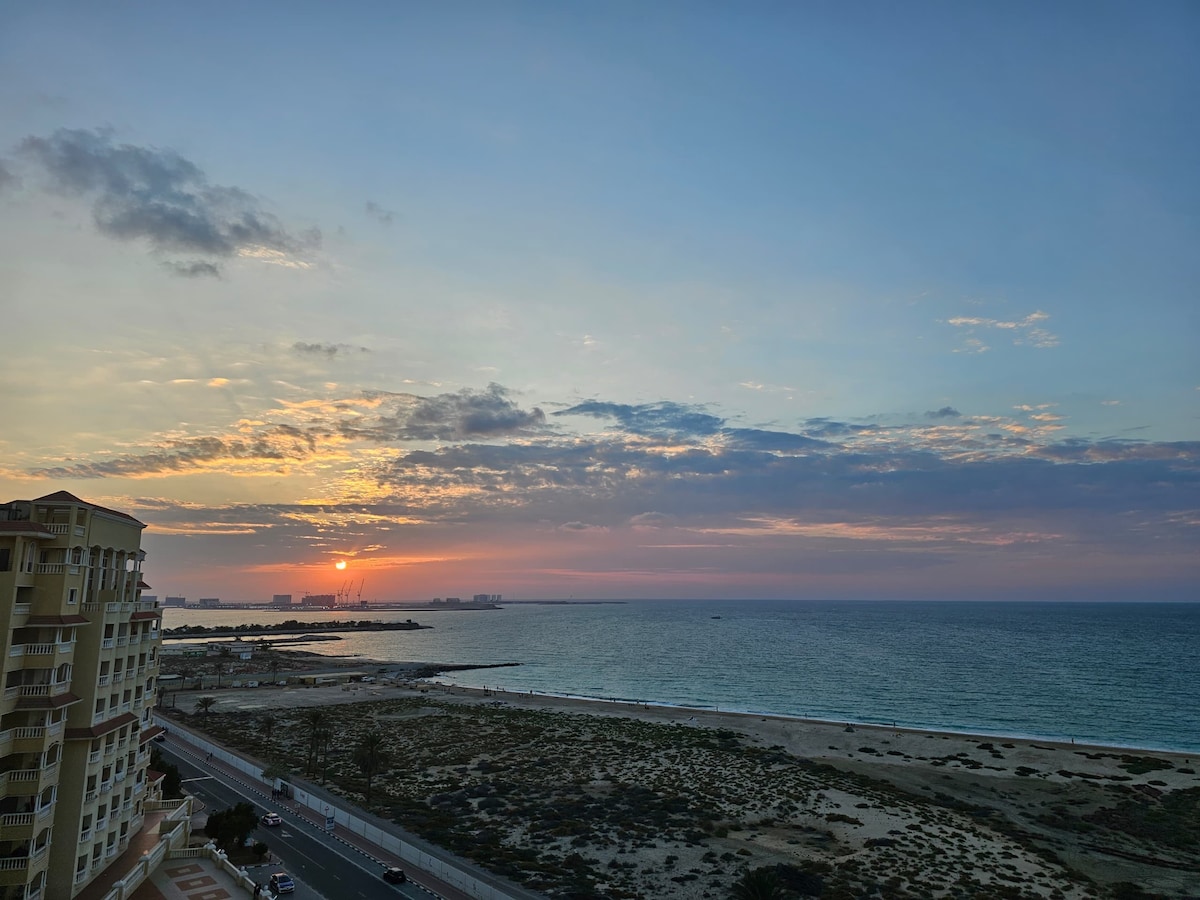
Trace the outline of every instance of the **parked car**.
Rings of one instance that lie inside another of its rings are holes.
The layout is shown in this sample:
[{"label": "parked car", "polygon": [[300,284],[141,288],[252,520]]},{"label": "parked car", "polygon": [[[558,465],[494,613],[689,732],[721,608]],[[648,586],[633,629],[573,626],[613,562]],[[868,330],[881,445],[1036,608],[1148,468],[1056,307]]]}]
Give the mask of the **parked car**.
[{"label": "parked car", "polygon": [[261,817],[260,822],[263,826],[271,827],[280,826],[282,823],[282,818],[277,813],[269,812]]},{"label": "parked car", "polygon": [[273,894],[293,893],[295,889],[295,885],[293,879],[287,874],[283,872],[279,872],[271,875],[268,886]]},{"label": "parked car", "polygon": [[382,876],[385,881],[391,884],[401,884],[407,882],[407,877],[404,871],[398,867],[389,867],[383,871]]}]

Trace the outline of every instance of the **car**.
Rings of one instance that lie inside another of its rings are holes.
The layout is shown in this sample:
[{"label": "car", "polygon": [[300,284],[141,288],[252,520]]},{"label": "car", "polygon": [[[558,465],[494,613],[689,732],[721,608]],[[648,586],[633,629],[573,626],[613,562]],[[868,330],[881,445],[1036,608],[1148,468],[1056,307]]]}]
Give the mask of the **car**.
[{"label": "car", "polygon": [[382,874],[383,879],[390,884],[401,884],[407,882],[407,877],[402,868],[392,866],[385,869]]},{"label": "car", "polygon": [[282,823],[282,818],[277,813],[269,812],[261,817],[260,822],[263,826],[271,827],[280,826]]},{"label": "car", "polygon": [[154,742],[162,743],[166,741],[166,734],[160,733],[153,738]]},{"label": "car", "polygon": [[295,884],[292,878],[287,874],[283,872],[278,872],[271,875],[268,884],[269,889],[276,895],[286,893],[293,893],[295,889]]}]

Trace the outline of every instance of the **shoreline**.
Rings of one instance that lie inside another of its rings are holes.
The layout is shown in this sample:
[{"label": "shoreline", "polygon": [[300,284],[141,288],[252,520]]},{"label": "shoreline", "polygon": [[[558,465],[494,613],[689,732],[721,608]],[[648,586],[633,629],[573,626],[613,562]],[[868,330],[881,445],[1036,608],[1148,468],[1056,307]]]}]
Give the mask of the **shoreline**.
[{"label": "shoreline", "polygon": [[753,720],[845,730],[849,727],[853,733],[901,734],[983,742],[1019,742],[1037,749],[1137,753],[1151,753],[1176,757],[1186,766],[1195,757],[1200,765],[1200,749],[1193,750],[1140,745],[1136,746],[1067,740],[1052,737],[952,729],[945,727],[924,727],[899,723],[892,724],[859,720],[833,720],[777,713],[674,704],[650,700],[632,700],[540,691],[520,693],[497,688],[477,688],[436,681],[436,675],[416,681],[472,695],[503,700],[532,697],[581,705],[579,712],[594,712],[607,707],[620,714],[636,716],[637,711],[675,711],[708,717],[742,720],[748,724]]},{"label": "shoreline", "polygon": [[[334,709],[342,745],[351,746],[371,732],[384,735],[388,754],[404,766],[376,780],[377,799],[404,827],[478,862],[525,869],[532,840],[539,872],[585,864],[596,885],[620,884],[625,896],[652,896],[661,900],[703,900],[729,888],[744,868],[783,865],[857,893],[899,875],[920,895],[946,899],[951,884],[980,893],[1020,883],[1040,896],[1087,900],[1111,895],[1097,886],[1131,883],[1174,898],[1189,897],[1190,873],[1200,868],[1200,851],[1176,838],[1193,827],[1188,799],[1200,793],[1199,754],[865,723],[834,722],[782,715],[463,686],[405,674],[428,666],[358,659],[356,669],[397,672],[399,677],[329,686],[221,690],[213,714],[214,734],[249,751],[260,747],[265,716],[274,724],[274,746],[298,768],[308,757],[307,723],[315,707]],[[361,775],[345,755],[330,756],[330,778],[352,802],[361,802]],[[185,692],[174,715],[205,732],[211,725],[192,705],[203,692]]]},{"label": "shoreline", "polygon": [[650,699],[591,696],[566,692],[535,690],[530,693],[490,687],[476,687],[438,680],[455,671],[520,667],[520,662],[490,663],[460,663],[387,660],[364,656],[324,653],[291,648],[278,651],[279,655],[316,669],[370,668],[376,670],[381,678],[399,681],[416,681],[433,686],[485,696],[500,694],[506,698],[539,697],[566,702],[625,709],[636,712],[640,708],[675,710],[692,714],[742,716],[748,720],[760,718],[779,722],[841,728],[849,725],[857,728],[917,734],[931,734],[965,740],[988,741],[1016,741],[1027,744],[1040,743],[1056,749],[1088,749],[1105,752],[1147,753],[1166,754],[1185,760],[1200,758],[1200,746],[1178,748],[1154,743],[1130,744],[1057,736],[997,731],[941,724],[934,727],[896,721],[892,724],[863,718],[832,719],[779,712],[682,704]]}]

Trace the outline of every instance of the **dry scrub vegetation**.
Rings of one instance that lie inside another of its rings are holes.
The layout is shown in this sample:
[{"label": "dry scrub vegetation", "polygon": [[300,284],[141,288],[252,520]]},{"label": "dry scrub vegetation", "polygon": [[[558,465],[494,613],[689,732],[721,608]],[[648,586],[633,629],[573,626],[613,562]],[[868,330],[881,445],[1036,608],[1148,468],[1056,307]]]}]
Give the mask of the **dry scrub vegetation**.
[{"label": "dry scrub vegetation", "polygon": [[[730,897],[733,884],[748,870],[776,866],[787,895],[838,898],[1044,898],[1145,897],[1141,887],[1186,884],[1187,873],[1200,871],[1200,787],[1160,795],[1124,781],[1009,767],[1003,748],[981,743],[973,753],[899,761],[890,767],[886,750],[864,747],[844,761],[803,759],[732,730],[669,725],[624,718],[416,697],[325,707],[333,738],[312,779],[366,807],[365,781],[350,752],[368,731],[386,735],[387,766],[373,781],[370,810],[497,873],[556,897],[664,900]],[[310,710],[293,708],[231,714],[213,711],[201,727],[252,756],[263,757],[264,716],[271,716],[273,760],[302,773],[309,755]],[[1162,896],[1184,897],[1188,892],[1171,889]]]}]

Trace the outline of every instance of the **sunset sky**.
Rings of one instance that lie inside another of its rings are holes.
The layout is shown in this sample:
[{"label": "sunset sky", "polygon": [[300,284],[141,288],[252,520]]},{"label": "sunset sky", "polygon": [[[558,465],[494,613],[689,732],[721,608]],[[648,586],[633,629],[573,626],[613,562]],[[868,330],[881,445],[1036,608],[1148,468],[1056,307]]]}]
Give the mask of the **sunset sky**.
[{"label": "sunset sky", "polygon": [[1200,8],[1194,3],[664,3],[5,3],[0,38],[0,502],[65,490],[141,518],[153,592],[260,602],[277,593],[327,592],[362,578],[364,599],[409,600],[484,592],[527,598],[681,597],[1197,599],[1200,588]]}]

